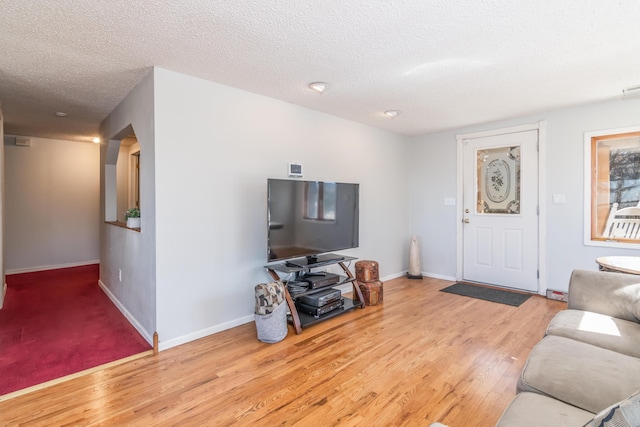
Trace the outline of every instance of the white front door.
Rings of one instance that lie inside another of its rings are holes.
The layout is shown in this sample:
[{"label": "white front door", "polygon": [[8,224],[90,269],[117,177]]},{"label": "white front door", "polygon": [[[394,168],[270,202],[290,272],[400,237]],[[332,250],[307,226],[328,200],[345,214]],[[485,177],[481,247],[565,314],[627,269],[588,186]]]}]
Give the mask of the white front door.
[{"label": "white front door", "polygon": [[534,292],[538,290],[538,129],[518,132],[462,140],[463,148],[463,280],[488,284]]}]

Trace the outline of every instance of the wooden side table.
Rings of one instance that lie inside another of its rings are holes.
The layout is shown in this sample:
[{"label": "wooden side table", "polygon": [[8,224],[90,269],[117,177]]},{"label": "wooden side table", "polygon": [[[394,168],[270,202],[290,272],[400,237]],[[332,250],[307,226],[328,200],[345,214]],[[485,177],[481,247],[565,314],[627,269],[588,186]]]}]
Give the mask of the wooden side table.
[{"label": "wooden side table", "polygon": [[603,257],[600,257],[596,259],[600,271],[608,271],[640,275],[640,257],[636,256],[607,256]]}]

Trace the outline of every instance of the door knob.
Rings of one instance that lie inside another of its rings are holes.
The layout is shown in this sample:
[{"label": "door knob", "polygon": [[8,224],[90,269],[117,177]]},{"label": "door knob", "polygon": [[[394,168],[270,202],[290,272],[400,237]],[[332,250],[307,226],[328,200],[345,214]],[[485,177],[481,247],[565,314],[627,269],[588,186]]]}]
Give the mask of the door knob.
[{"label": "door knob", "polygon": [[471,222],[470,221],[468,218],[466,218],[462,221],[467,224]]}]

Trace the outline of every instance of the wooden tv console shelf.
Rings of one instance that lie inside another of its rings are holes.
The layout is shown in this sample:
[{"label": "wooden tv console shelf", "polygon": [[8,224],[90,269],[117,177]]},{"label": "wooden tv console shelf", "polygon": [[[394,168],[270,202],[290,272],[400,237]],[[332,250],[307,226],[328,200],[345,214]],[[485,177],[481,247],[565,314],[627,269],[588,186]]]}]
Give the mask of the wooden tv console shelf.
[{"label": "wooden tv console shelf", "polygon": [[297,293],[292,296],[285,281],[285,295],[291,316],[291,321],[297,334],[301,333],[303,328],[344,313],[358,307],[363,308],[365,307],[363,294],[355,281],[355,277],[349,270],[345,264],[358,258],[344,256],[339,259],[321,262],[304,266],[297,266],[286,263],[281,263],[264,266],[272,278],[277,281],[283,281],[278,273],[293,274],[298,274],[313,269],[330,265],[338,264],[347,276],[341,276],[339,282],[326,287],[329,288],[351,282],[353,287],[353,299],[344,297],[344,305],[340,308],[317,317],[298,311],[295,303],[295,299],[305,295],[313,293],[324,288],[320,288]]}]

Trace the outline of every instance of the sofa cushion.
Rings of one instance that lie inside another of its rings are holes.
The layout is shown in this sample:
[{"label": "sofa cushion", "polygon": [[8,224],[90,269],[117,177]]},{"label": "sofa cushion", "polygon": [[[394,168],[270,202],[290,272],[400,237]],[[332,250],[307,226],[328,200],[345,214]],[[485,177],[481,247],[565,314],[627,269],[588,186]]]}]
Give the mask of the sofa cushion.
[{"label": "sofa cushion", "polygon": [[583,427],[635,427],[640,426],[640,390],[628,398],[605,409],[596,415],[593,420],[592,420]]},{"label": "sofa cushion", "polygon": [[560,312],[552,319],[545,334],[566,337],[635,357],[640,357],[640,324],[592,312],[568,309]]},{"label": "sofa cushion", "polygon": [[501,427],[547,427],[570,426],[582,426],[587,422],[593,418],[594,414],[575,407],[550,397],[535,393],[531,393],[523,392],[518,394],[512,401],[502,415],[496,426]]},{"label": "sofa cushion", "polygon": [[627,397],[640,388],[640,359],[564,337],[548,335],[535,346],[529,356],[518,382],[518,390],[545,394],[590,412],[595,413]]},{"label": "sofa cushion", "polygon": [[570,278],[568,297],[568,308],[595,312],[631,321],[640,322],[640,276],[631,274],[582,270],[574,270]]}]

